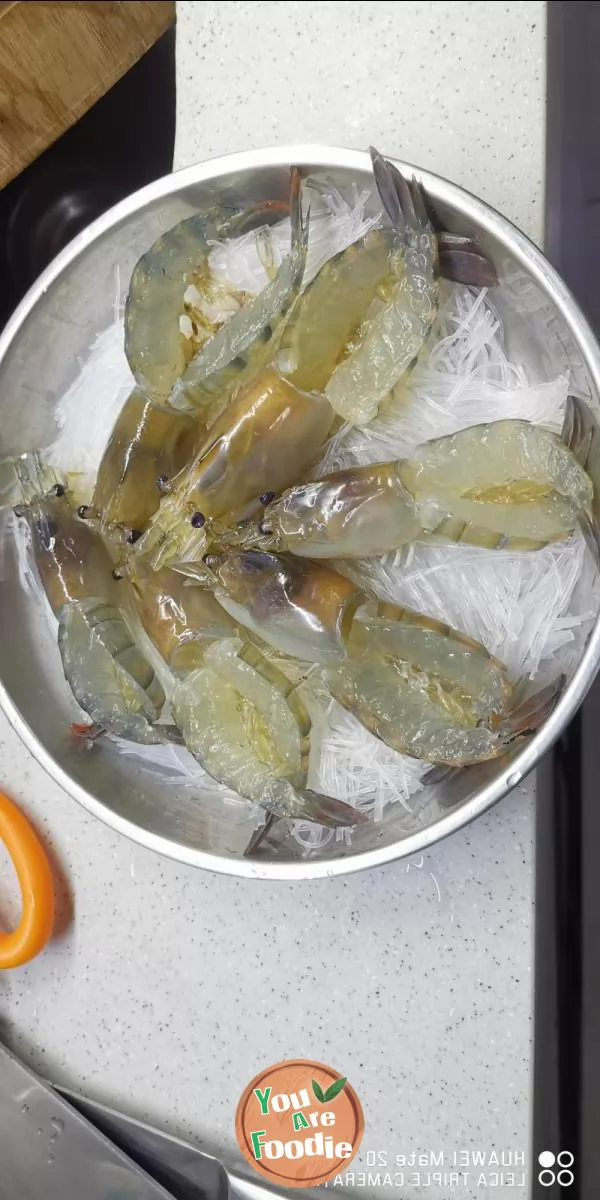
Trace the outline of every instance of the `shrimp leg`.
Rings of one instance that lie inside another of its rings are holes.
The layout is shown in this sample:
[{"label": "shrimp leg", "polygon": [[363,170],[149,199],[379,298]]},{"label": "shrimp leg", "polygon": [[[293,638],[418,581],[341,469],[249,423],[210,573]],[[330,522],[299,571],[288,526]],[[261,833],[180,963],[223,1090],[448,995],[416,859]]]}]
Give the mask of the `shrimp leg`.
[{"label": "shrimp leg", "polygon": [[31,532],[33,556],[45,593],[58,622],[58,640],[65,676],[78,703],[88,714],[93,724],[115,735],[139,742],[150,743],[179,739],[179,733],[171,727],[156,725],[165,699],[164,692],[150,664],[136,646],[122,613],[115,603],[114,585],[111,576],[112,562],[99,534],[89,525],[77,519],[68,502],[64,483],[56,483],[35,455],[20,459],[16,465],[23,501],[18,514],[25,518]]}]

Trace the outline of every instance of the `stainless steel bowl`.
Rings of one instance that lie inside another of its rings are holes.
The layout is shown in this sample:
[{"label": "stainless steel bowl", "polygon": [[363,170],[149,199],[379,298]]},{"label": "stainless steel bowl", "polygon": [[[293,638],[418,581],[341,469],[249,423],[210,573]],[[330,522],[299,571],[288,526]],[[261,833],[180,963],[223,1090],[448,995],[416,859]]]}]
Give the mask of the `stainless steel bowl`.
[{"label": "stainless steel bowl", "polygon": [[[91,754],[74,754],[64,733],[73,713],[55,644],[37,603],[22,591],[11,541],[7,539],[1,570],[0,703],[21,738],[46,769],[84,807],[130,838],[181,861],[234,875],[290,879],[342,874],[418,852],[472,820],[501,798],[533,768],[579,705],[596,671],[600,652],[600,625],[596,625],[577,670],[548,721],[516,758],[470,770],[451,788],[430,789],[411,820],[394,805],[381,823],[359,829],[349,846],[333,839],[315,855],[306,856],[295,842],[286,841],[265,860],[255,863],[242,858],[249,831],[242,809],[229,808],[210,794],[200,796],[138,769],[135,760],[118,755],[108,739]],[[308,171],[325,171],[342,191],[352,183],[371,184],[368,154],[323,146],[298,146],[237,154],[192,167],[154,183],[116,206],[75,239],[54,261],[25,298],[0,339],[1,454],[19,453],[49,443],[55,432],[54,407],[72,382],[98,333],[114,321],[115,278],[124,299],[132,266],[157,235],[205,202],[247,202],[268,197],[286,198],[290,162]],[[564,284],[536,247],[502,216],[458,187],[431,174],[416,170],[449,229],[477,236],[496,265],[502,283],[495,297],[503,318],[507,342],[540,381],[557,375],[569,361],[579,388],[600,408],[600,351],[593,334]]]}]

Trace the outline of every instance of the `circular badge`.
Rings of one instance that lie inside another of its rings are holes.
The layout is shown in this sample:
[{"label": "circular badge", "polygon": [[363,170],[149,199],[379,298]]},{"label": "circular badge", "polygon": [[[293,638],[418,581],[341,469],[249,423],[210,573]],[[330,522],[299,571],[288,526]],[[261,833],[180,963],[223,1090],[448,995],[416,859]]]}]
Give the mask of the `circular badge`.
[{"label": "circular badge", "polygon": [[266,1068],[256,1075],[241,1095],[236,1114],[236,1135],[242,1153],[255,1169],[272,1183],[287,1187],[312,1187],[322,1184],[345,1169],[358,1150],[364,1130],[364,1117],[358,1096],[345,1077],[322,1063],[301,1059],[282,1062]]}]

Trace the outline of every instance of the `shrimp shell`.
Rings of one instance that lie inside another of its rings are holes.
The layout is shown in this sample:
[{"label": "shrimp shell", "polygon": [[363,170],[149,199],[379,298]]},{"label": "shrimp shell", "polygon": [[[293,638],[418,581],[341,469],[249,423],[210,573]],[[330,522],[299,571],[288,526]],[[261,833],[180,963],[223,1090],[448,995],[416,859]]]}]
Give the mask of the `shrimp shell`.
[{"label": "shrimp shell", "polygon": [[77,700],[95,725],[116,735],[140,742],[157,742],[172,739],[173,730],[166,726],[153,728],[166,698],[151,666],[136,646],[123,616],[115,605],[116,586],[112,578],[112,560],[100,536],[90,525],[77,520],[66,498],[64,484],[52,484],[52,493],[46,494],[49,475],[36,456],[27,456],[17,464],[25,504],[19,510],[31,530],[33,558],[50,605],[59,622],[59,647],[66,679]]},{"label": "shrimp shell", "polygon": [[[213,644],[207,653],[206,666],[189,674],[175,687],[172,702],[175,718],[184,735],[186,745],[209,774],[244,797],[260,805],[277,818],[308,819],[327,825],[355,826],[365,819],[363,815],[341,802],[306,789],[310,720],[303,704],[285,676],[250,646],[238,651],[229,641]],[[256,669],[259,659],[266,669]]]},{"label": "shrimp shell", "polygon": [[167,568],[157,571],[145,568],[137,562],[129,573],[136,612],[146,633],[169,668],[177,675],[183,675],[201,666],[209,643],[220,638],[235,636],[237,630],[236,625],[210,592],[198,586],[188,586],[184,576]]},{"label": "shrimp shell", "polygon": [[419,507],[425,529],[435,535],[493,548],[535,549],[570,535],[579,525],[588,526],[592,520],[594,493],[592,482],[572,451],[561,438],[542,426],[519,420],[505,420],[468,428],[420,447],[413,457],[400,465],[399,473],[403,483]]},{"label": "shrimp shell", "polygon": [[171,727],[155,725],[165,701],[165,694],[150,664],[137,647],[121,613],[114,606],[105,604],[102,599],[91,598],[65,605],[59,615],[58,642],[65,676],[77,701],[95,725],[115,735],[138,743],[155,744],[179,738]]},{"label": "shrimp shell", "polygon": [[364,558],[392,551],[413,540],[442,539],[489,547],[532,551],[571,534],[579,523],[585,530],[592,517],[593,484],[571,449],[557,436],[541,426],[518,420],[508,420],[464,429],[455,434],[423,444],[410,459],[349,468],[308,483],[296,484],[268,506],[259,529],[242,531],[246,546],[254,536],[258,545],[312,558]]},{"label": "shrimp shell", "polygon": [[407,608],[386,602],[378,602],[376,616],[361,613],[352,626],[349,642],[351,647],[366,651],[370,647],[374,656],[379,655],[388,660],[406,663],[412,668],[438,678],[471,708],[476,720],[488,720],[505,712],[509,704],[512,692],[505,665],[487,651],[482,644],[444,623]]},{"label": "shrimp shell", "polygon": [[291,252],[283,261],[273,280],[221,329],[192,360],[174,387],[169,401],[174,407],[193,408],[201,413],[214,404],[216,397],[228,394],[253,378],[256,373],[273,358],[284,326],[285,319],[301,287],[306,261],[308,238],[308,222],[303,220],[300,172],[292,167],[291,176]]},{"label": "shrimp shell", "polygon": [[591,513],[593,498],[593,489],[591,481],[573,453],[559,436],[542,426],[525,421],[512,419],[474,426],[423,445],[402,466],[400,472],[404,484],[414,496],[436,497],[440,493],[450,492],[468,500],[505,505],[534,502],[550,489],[564,496],[578,509]]},{"label": "shrimp shell", "polygon": [[372,302],[356,335],[353,348],[335,369],[324,391],[336,411],[351,424],[362,425],[373,419],[386,396],[415,361],[432,327],[438,304],[438,279],[439,271],[437,239],[428,217],[417,182],[410,189],[398,170],[371,150],[375,181],[393,226],[395,236],[389,256],[390,275],[392,280]]},{"label": "shrimp shell", "polygon": [[133,554],[145,558],[156,569],[162,566],[197,559],[203,554],[207,544],[206,520],[225,519],[231,524],[245,515],[244,507],[259,508],[259,496],[268,492],[277,492],[297,478],[315,456],[330,430],[333,414],[326,400],[316,394],[301,392],[269,367],[242,390],[211,429],[205,444],[192,464],[172,481],[172,493],[164,497],[143,538],[136,543]]},{"label": "shrimp shell", "polygon": [[259,550],[236,551],[208,556],[208,565],[216,580],[215,596],[230,615],[267,643],[286,654],[309,661],[325,662],[344,656],[346,638],[358,604],[364,602],[364,596],[349,580],[324,566],[286,556],[278,556]]},{"label": "shrimp shell", "polygon": [[[248,220],[270,210],[272,205],[268,201],[241,212],[215,207],[183,220],[158,238],[139,260],[132,273],[125,309],[125,353],[132,372],[141,391],[156,404],[172,408],[171,391],[188,365],[194,346],[181,332],[181,319],[186,311],[186,293],[189,287],[200,288],[217,302],[217,309],[223,308],[223,299],[231,313],[232,305],[236,311],[246,297],[212,279],[209,268],[210,242],[239,231]],[[206,337],[220,328],[228,314],[212,312],[213,321],[206,321]],[[189,403],[180,403],[177,407],[190,407]]]},{"label": "shrimp shell", "polygon": [[313,280],[297,299],[285,327],[280,347],[281,358],[286,360],[285,374],[301,389],[320,391],[324,389],[340,359],[344,357],[368,307],[381,288],[389,287],[394,281],[389,260],[395,234],[389,229],[374,229],[326,262]]},{"label": "shrimp shell", "polygon": [[206,431],[197,420],[182,413],[168,412],[157,407],[137,389],[131,393],[116,422],[99,466],[89,515],[98,514],[104,528],[121,524],[131,530],[142,530],[159,505],[161,497],[156,480],[163,475],[170,477],[183,468],[206,435]]},{"label": "shrimp shell", "polygon": [[417,507],[401,480],[398,463],[392,462],[349,468],[333,473],[314,482],[302,483],[287,490],[267,508],[260,529],[266,545],[270,534],[275,548],[289,551],[298,556],[314,558],[359,558],[379,555],[417,538],[422,531],[422,524]]},{"label": "shrimp shell", "polygon": [[377,605],[377,616],[360,612],[350,630],[347,658],[324,669],[324,680],[334,698],[364,724],[366,728],[396,751],[427,761],[457,767],[502,756],[513,743],[534,731],[549,713],[562,686],[562,679],[521,703],[507,676],[506,668],[479,643],[444,624],[408,609],[382,602]]},{"label": "shrimp shell", "polygon": [[348,658],[336,667],[325,670],[325,681],[331,693],[340,704],[358,718],[368,730],[398,752],[428,761],[458,765],[492,758],[502,753],[506,745],[501,733],[486,724],[478,722],[465,706],[461,696],[457,697],[437,679],[404,663],[383,662],[366,650],[353,649]]},{"label": "shrimp shell", "polygon": [[180,331],[180,317],[184,311],[184,293],[194,271],[206,267],[210,250],[208,243],[211,238],[224,235],[232,216],[215,208],[204,214],[199,213],[182,221],[158,238],[140,259],[133,270],[125,307],[125,352],[131,370],[142,393],[157,403],[167,403],[173,386],[186,368],[185,343]]}]

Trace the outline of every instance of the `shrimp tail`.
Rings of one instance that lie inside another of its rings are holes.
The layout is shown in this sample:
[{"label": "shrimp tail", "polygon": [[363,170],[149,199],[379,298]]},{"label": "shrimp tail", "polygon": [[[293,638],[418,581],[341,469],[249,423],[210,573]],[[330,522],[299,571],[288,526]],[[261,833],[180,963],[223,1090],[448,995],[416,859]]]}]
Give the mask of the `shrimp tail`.
[{"label": "shrimp tail", "polygon": [[439,252],[440,275],[451,282],[479,288],[494,287],[498,285],[498,276],[493,263],[485,255],[481,247],[475,238],[448,231],[429,196],[421,186],[420,191],[430,224],[436,232]]},{"label": "shrimp tail", "polygon": [[302,210],[302,179],[298,167],[292,167],[290,174],[291,239],[290,252],[283,261],[276,275],[258,295],[240,310],[214,335],[191,361],[173,388],[169,402],[176,408],[190,408],[205,412],[207,404],[212,404],[215,396],[229,394],[253,378],[262,367],[275,356],[288,314],[301,288],[306,262],[309,227],[309,214],[304,218]]},{"label": "shrimp tail", "polygon": [[480,289],[498,286],[498,275],[492,262],[483,255],[473,240],[467,238],[458,240],[470,244],[461,246],[448,240],[452,235],[438,234],[438,243],[440,275],[448,281]]},{"label": "shrimp tail", "polygon": [[401,232],[405,226],[405,215],[401,196],[398,185],[398,179],[402,180],[402,191],[405,201],[407,195],[410,209],[414,211],[409,190],[400,172],[371,145],[369,151],[371,157],[373,173],[378,193],[385,211],[394,227]]},{"label": "shrimp tail", "polygon": [[97,740],[104,735],[106,731],[104,726],[89,722],[72,722],[69,727],[69,734],[75,743],[85,745],[89,750]]},{"label": "shrimp tail", "polygon": [[572,395],[568,395],[566,403],[561,438],[571,450],[582,466],[586,467],[593,436],[595,424],[592,412],[584,401]]},{"label": "shrimp tail", "polygon": [[517,737],[535,732],[547,718],[553,710],[566,682],[566,676],[562,673],[557,679],[520,701],[514,706],[502,725],[502,731],[506,736],[506,740],[510,741]]},{"label": "shrimp tail", "polygon": [[[512,748],[516,750],[521,740],[534,733],[543,723],[553,710],[566,682],[566,678],[563,673],[556,680],[519,701],[519,690],[524,690],[526,683],[516,689],[517,702],[507,716],[497,728],[498,741],[497,757]],[[439,763],[429,768],[422,777],[423,787],[435,786],[456,778],[477,764],[454,765]]]},{"label": "shrimp tail", "polygon": [[[478,288],[497,287],[498,277],[495,268],[482,252],[477,242],[471,238],[442,231],[437,234],[440,274],[449,281]],[[427,228],[431,225],[430,206],[421,184],[415,178],[407,185],[396,168],[391,168],[410,192],[417,223],[423,228]]]},{"label": "shrimp tail", "polygon": [[273,814],[267,813],[265,822],[254,831],[244,851],[244,858],[251,858],[265,839],[267,839],[270,832],[273,827],[280,819]]},{"label": "shrimp tail", "polygon": [[401,233],[404,229],[432,229],[424,193],[421,185],[415,177],[409,182],[404,177],[399,169],[391,161],[387,160],[374,148],[370,146],[370,151],[375,181],[381,200],[386,212],[395,228]]},{"label": "shrimp tail", "polygon": [[308,820],[329,828],[346,827],[352,828],[368,822],[368,818],[365,814],[342,801],[308,789],[295,789],[297,795],[304,803],[302,807],[297,808],[294,812],[294,820]]},{"label": "shrimp tail", "polygon": [[[304,813],[296,811],[294,819],[304,819],[332,828],[346,827],[353,828],[368,821],[368,816],[343,802],[307,789],[296,789],[296,794],[306,798],[307,806]],[[244,857],[248,858],[253,856],[264,841],[268,839],[270,833],[275,825],[281,824],[282,819],[269,812],[265,821],[252,835],[244,851]]]},{"label": "shrimp tail", "polygon": [[[353,828],[368,821],[368,816],[344,802],[308,789],[295,788],[295,794],[298,799],[304,800],[304,807],[295,807],[293,820],[306,820],[330,828]],[[252,835],[244,852],[244,857],[252,857],[263,841],[268,838],[271,829],[283,819],[269,812],[265,822]]]},{"label": "shrimp tail", "polygon": [[580,529],[596,565],[600,569],[600,474],[597,468],[598,459],[597,448],[596,421],[588,405],[578,397],[569,394],[566,403],[561,438],[587,473],[592,483],[594,496],[591,512],[580,511],[578,515]]}]

